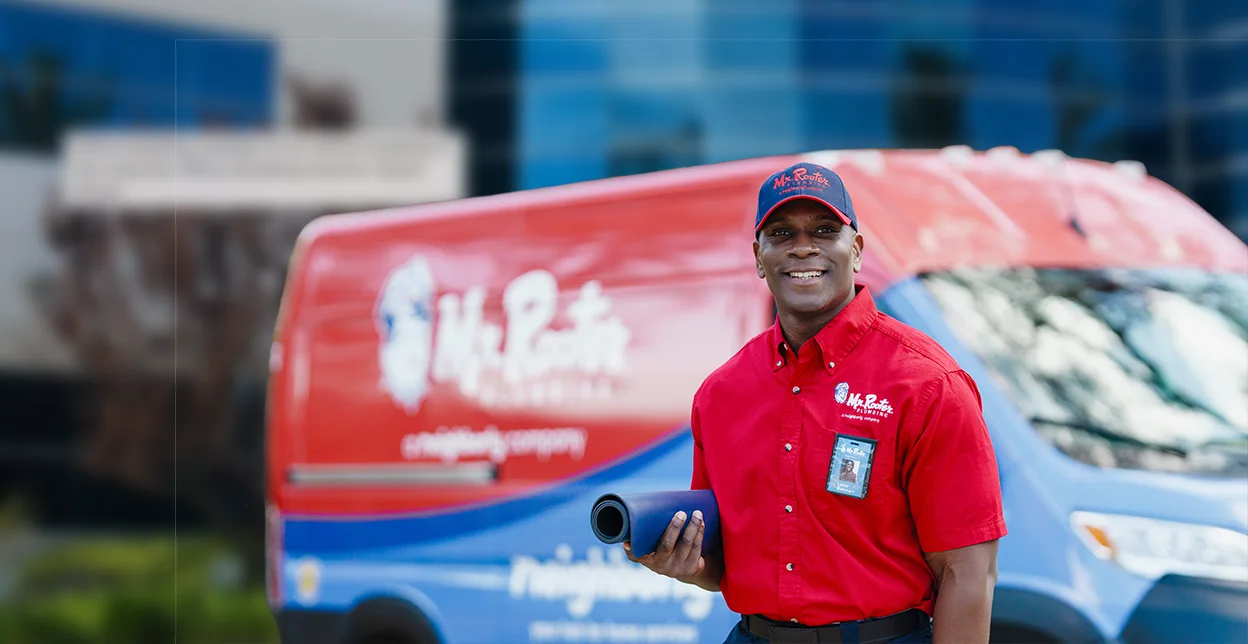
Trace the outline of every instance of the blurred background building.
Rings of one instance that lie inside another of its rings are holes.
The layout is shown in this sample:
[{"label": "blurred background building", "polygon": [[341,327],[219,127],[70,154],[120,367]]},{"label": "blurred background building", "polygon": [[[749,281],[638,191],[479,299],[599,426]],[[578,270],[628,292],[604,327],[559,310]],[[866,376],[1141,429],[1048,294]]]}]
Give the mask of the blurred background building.
[{"label": "blurred background building", "polygon": [[[1194,0],[941,0],[906,2],[871,0],[423,0],[224,0],[200,3],[159,0],[0,0],[0,606],[23,586],[20,562],[69,534],[180,530],[227,536],[240,579],[263,575],[262,438],[265,359],[285,263],[299,227],[318,214],[532,188],[756,156],[835,148],[1013,146],[1024,152],[1055,148],[1077,157],[1139,160],[1248,240],[1248,4]],[[151,192],[176,164],[175,129],[186,150],[202,150],[216,168],[238,165],[285,182],[287,197],[261,203],[213,197],[212,182]],[[299,172],[343,159],[381,158],[412,192],[342,182],[336,195],[300,198]],[[231,154],[269,148],[269,170],[231,163]],[[303,158],[306,141],[325,142],[319,157]]]},{"label": "blurred background building", "polygon": [[1004,145],[1026,152],[1056,147],[1073,156],[1107,160],[1134,159],[1188,194],[1242,236],[1248,236],[1248,5],[1187,0],[1118,0],[1113,2],[966,0],[891,3],[868,0],[646,0],[624,6],[606,1],[528,0],[465,0],[451,4],[452,118],[472,135],[474,189],[489,193],[761,155],[830,148],[925,147],[964,144],[980,149]]},{"label": "blurred background building", "polygon": [[[83,333],[68,331],[48,308],[58,283],[76,263],[92,266],[84,239],[106,237],[107,223],[135,208],[171,223],[175,202],[182,207],[184,223],[204,191],[185,186],[182,193],[129,201],[106,190],[145,180],[150,194],[154,178],[169,179],[175,165],[173,132],[184,136],[181,180],[191,182],[185,151],[211,147],[192,137],[222,134],[261,137],[268,131],[347,132],[362,127],[400,139],[414,132],[442,133],[442,4],[353,3],[272,1],[209,3],[169,3],[156,0],[68,0],[37,2],[0,1],[0,232],[0,398],[5,400],[0,441],[0,487],[24,479],[47,521],[169,524],[174,506],[163,500],[146,503],[119,489],[118,503],[100,503],[98,481],[84,481],[60,468],[71,456],[80,421],[72,416],[82,400],[100,356],[84,354]],[[295,222],[273,253],[279,273],[299,225],[319,212],[404,203],[418,198],[411,196],[295,206],[274,199],[261,218],[290,218]],[[225,143],[202,153],[219,157],[200,165],[242,165],[243,148]],[[127,285],[120,285],[110,308],[122,307]],[[264,306],[273,312],[279,275]],[[240,197],[234,211],[259,208]],[[263,320],[256,328],[263,337],[272,320]],[[83,145],[69,146],[70,138],[85,134]],[[88,320],[104,320],[86,313],[87,302],[77,302]],[[388,153],[375,145],[371,153],[382,158]],[[91,134],[119,135],[96,141]],[[440,198],[463,195],[456,189]],[[434,157],[434,163],[457,164]]]},{"label": "blurred background building", "polygon": [[276,641],[264,594],[263,402],[269,343],[287,261],[299,230],[318,214],[464,197],[459,137],[443,125],[443,4],[425,3],[282,1],[188,3],[151,0],[0,1],[0,463],[0,642],[171,642],[175,609],[182,641]]}]

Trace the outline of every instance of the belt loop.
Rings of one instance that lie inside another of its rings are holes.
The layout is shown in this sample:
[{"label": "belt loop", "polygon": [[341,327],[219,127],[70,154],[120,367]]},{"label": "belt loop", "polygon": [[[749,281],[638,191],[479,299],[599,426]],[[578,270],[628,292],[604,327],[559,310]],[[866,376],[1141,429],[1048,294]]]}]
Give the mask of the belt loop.
[{"label": "belt loop", "polygon": [[860,644],[859,633],[859,625],[853,621],[840,624],[841,638],[840,640],[842,644]]}]

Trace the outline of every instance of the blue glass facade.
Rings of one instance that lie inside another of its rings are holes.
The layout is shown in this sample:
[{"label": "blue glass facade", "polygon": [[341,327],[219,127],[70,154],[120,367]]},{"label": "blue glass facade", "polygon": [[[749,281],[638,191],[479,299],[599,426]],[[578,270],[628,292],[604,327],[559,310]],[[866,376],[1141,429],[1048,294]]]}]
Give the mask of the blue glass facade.
[{"label": "blue glass facade", "polygon": [[51,152],[56,146],[61,132],[72,126],[111,127],[204,127],[208,126],[253,127],[269,125],[273,117],[276,51],[272,43],[246,33],[230,33],[122,17],[116,15],[0,0],[0,147]]},{"label": "blue glass facade", "polygon": [[521,0],[517,8],[519,43],[514,188],[528,188],[747,157],[830,148],[940,146],[959,143],[981,149],[1008,144],[1026,152],[1057,147],[1074,156],[1111,160],[1137,158],[1157,175],[1184,190],[1243,236],[1248,230],[1248,5],[1190,0],[1120,0],[1104,3],[1069,0],[963,0],[887,3],[862,0],[648,0],[624,4],[562,0]]}]

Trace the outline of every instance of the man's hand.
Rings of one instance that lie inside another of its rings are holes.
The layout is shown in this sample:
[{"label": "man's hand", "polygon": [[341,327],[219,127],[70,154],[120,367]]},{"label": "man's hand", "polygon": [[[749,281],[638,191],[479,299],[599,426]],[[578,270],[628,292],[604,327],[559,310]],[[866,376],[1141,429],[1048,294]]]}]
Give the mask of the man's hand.
[{"label": "man's hand", "polygon": [[685,512],[677,512],[674,516],[660,539],[655,552],[636,558],[628,542],[624,543],[623,547],[629,559],[657,573],[686,583],[695,584],[708,590],[717,590],[722,573],[722,561],[709,562],[701,555],[705,528],[704,520],[700,511],[694,511],[692,520],[681,532],[686,518]]}]

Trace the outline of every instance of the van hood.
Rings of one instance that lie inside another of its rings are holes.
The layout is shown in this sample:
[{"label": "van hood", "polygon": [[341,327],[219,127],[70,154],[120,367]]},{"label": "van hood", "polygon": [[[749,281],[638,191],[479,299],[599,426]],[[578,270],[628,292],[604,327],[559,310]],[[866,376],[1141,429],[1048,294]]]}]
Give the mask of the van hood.
[{"label": "van hood", "polygon": [[1217,526],[1248,533],[1248,485],[1239,477],[1216,477],[1141,470],[1102,468],[1076,461],[1053,449],[1050,454],[1055,471],[1050,484],[1057,501],[1069,512],[1081,510],[1114,514],[1123,514],[1188,523]]}]

